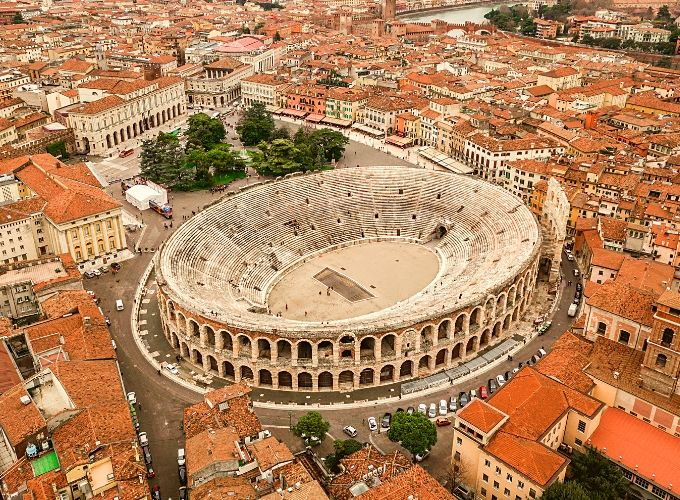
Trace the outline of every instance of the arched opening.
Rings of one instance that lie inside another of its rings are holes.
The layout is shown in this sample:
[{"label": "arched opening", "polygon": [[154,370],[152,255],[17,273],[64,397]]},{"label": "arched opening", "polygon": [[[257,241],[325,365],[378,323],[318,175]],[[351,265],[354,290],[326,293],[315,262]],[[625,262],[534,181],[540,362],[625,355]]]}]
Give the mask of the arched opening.
[{"label": "arched opening", "polygon": [[477,345],[477,337],[471,337],[467,343],[466,348],[465,355],[468,356],[472,354],[476,351]]},{"label": "arched opening", "polygon": [[423,370],[427,370],[429,369],[431,357],[429,355],[425,355],[420,358],[419,365],[419,371]]},{"label": "arched opening", "polygon": [[195,321],[191,320],[189,321],[190,325],[190,335],[193,337],[200,337],[200,330],[199,326]]},{"label": "arched opening", "polygon": [[313,387],[312,380],[312,375],[306,372],[303,372],[298,375],[298,388],[303,389],[310,389]]},{"label": "arched opening", "polygon": [[362,339],[360,345],[360,354],[362,360],[371,360],[375,359],[375,339],[372,337],[367,337]]},{"label": "arched opening", "polygon": [[277,340],[277,353],[278,359],[291,359],[291,345],[289,341],[285,340]]},{"label": "arched opening", "polygon": [[181,353],[182,357],[187,358],[189,358],[189,348],[187,344],[186,343],[182,343],[181,346]]},{"label": "arched opening", "polygon": [[674,336],[674,331],[670,328],[665,328],[662,334],[661,343],[662,346],[666,347],[670,347],[673,342]]},{"label": "arched opening", "polygon": [[240,335],[238,338],[239,346],[239,357],[252,357],[252,346],[250,338],[244,335]]},{"label": "arched opening", "polygon": [[464,330],[465,316],[464,314],[461,314],[456,318],[454,328],[454,335],[459,335],[464,334]]},{"label": "arched opening", "polygon": [[193,363],[197,365],[201,365],[202,367],[203,361],[203,357],[201,353],[201,352],[196,349],[192,350],[192,354],[191,358]]},{"label": "arched opening", "polygon": [[321,389],[333,389],[333,376],[329,371],[324,371],[319,374],[318,379],[318,387],[321,391]]},{"label": "arched opening", "polygon": [[209,371],[214,372],[219,375],[218,363],[216,359],[211,355],[208,355],[207,358],[209,366]]},{"label": "arched opening", "polygon": [[421,330],[420,335],[420,350],[425,351],[429,349],[433,344],[433,329],[431,325],[428,325]]},{"label": "arched opening", "polygon": [[501,325],[500,321],[495,324],[493,329],[492,338],[497,338],[500,336],[501,330]]},{"label": "arched opening", "polygon": [[435,367],[440,367],[446,364],[446,360],[447,354],[448,353],[447,349],[441,349],[437,354],[435,360]]},{"label": "arched opening", "polygon": [[439,324],[438,329],[438,340],[444,340],[448,338],[449,338],[450,328],[450,324],[451,324],[450,320],[446,319]]},{"label": "arched opening", "polygon": [[179,340],[176,334],[173,332],[171,335],[171,344],[173,348],[178,348],[179,346]]},{"label": "arched opening", "polygon": [[223,345],[222,350],[225,351],[232,352],[233,350],[233,344],[231,335],[227,332],[225,331],[221,331],[222,345]]},{"label": "arched opening", "polygon": [[310,343],[306,341],[302,341],[298,343],[297,348],[298,356],[298,360],[311,360],[312,356],[312,348]]},{"label": "arched opening", "polygon": [[206,326],[207,341],[209,346],[215,347],[215,333],[213,329],[209,326]]},{"label": "arched opening", "polygon": [[258,339],[257,343],[258,355],[258,359],[271,360],[271,345],[267,339]]},{"label": "arched opening", "polygon": [[452,349],[451,358],[452,361],[461,359],[461,357],[462,343],[459,343]]},{"label": "arched opening", "polygon": [[505,308],[505,301],[506,297],[503,293],[502,295],[498,296],[496,302],[496,312],[498,316],[500,313],[504,312]]},{"label": "arched opening", "polygon": [[240,369],[241,380],[245,380],[254,381],[254,377],[252,369],[250,367],[243,365]]},{"label": "arched opening", "polygon": [[270,371],[265,369],[260,369],[258,373],[259,379],[259,385],[264,386],[272,386],[272,376]]},{"label": "arched opening", "polygon": [[338,384],[339,388],[344,389],[349,389],[353,388],[354,384],[354,372],[347,370],[341,372],[338,377]]},{"label": "arched opening", "polygon": [[351,358],[353,357],[352,352],[350,349],[345,349],[341,351],[341,358]]},{"label": "arched opening", "polygon": [[444,238],[447,235],[448,231],[445,225],[443,224],[439,224],[435,229],[435,238],[440,239]]},{"label": "arched opening", "polygon": [[484,330],[480,338],[480,348],[482,348],[486,346],[489,342],[489,330]]},{"label": "arched opening", "polygon": [[393,365],[386,365],[381,368],[380,375],[380,383],[392,382],[394,379],[394,374],[395,370]]},{"label": "arched opening", "polygon": [[520,309],[521,307],[521,303],[520,306],[516,307],[513,312],[512,317],[512,321],[516,322],[518,319]]},{"label": "arched opening", "polygon": [[360,375],[359,380],[360,386],[367,385],[373,385],[374,381],[374,370],[370,368],[366,368],[360,372]]},{"label": "arched opening", "polygon": [[400,379],[404,378],[405,377],[412,377],[413,375],[413,361],[411,360],[407,360],[402,363],[400,367],[399,375]]},{"label": "arched opening", "polygon": [[285,371],[281,371],[278,375],[278,386],[281,387],[287,387],[292,388],[292,376],[289,372]]},{"label": "arched opening", "polygon": [[664,354],[658,354],[655,363],[656,367],[661,368],[665,368],[667,361],[667,356]]},{"label": "arched opening", "polygon": [[485,305],[485,312],[487,319],[488,323],[490,319],[494,317],[494,310],[495,300],[491,297],[489,297]]},{"label": "arched opening", "polygon": [[511,322],[511,314],[508,314],[505,318],[503,325],[503,329],[507,332],[510,326]]},{"label": "arched opening", "polygon": [[344,335],[346,336],[341,337],[340,342],[342,344],[354,344],[354,339],[353,337],[349,335]]},{"label": "arched opening", "polygon": [[107,134],[106,139],[107,149],[111,149],[113,147],[110,134]]},{"label": "arched opening", "polygon": [[322,360],[331,361],[333,360],[333,346],[332,342],[328,341],[323,341],[318,344],[317,351],[319,361],[322,362]]},{"label": "arched opening", "polygon": [[233,381],[235,377],[235,372],[234,367],[231,362],[225,361],[223,363],[223,377],[229,380]]},{"label": "arched opening", "polygon": [[384,360],[384,358],[391,357],[396,355],[395,344],[395,340],[396,338],[394,334],[388,334],[383,336],[381,340],[381,356]]},{"label": "arched opening", "polygon": [[481,324],[481,309],[478,307],[474,309],[473,310],[470,317],[470,330],[477,329]]}]

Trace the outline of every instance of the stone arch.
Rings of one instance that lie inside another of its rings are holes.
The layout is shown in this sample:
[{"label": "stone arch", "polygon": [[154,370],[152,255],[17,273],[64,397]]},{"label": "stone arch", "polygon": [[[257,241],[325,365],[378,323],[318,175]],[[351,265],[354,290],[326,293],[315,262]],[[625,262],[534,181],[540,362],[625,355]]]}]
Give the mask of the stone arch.
[{"label": "stone arch", "polygon": [[454,347],[451,352],[451,361],[457,360],[461,359],[462,355],[461,350],[462,352],[462,343],[457,343]]},{"label": "stone arch", "polygon": [[179,339],[177,335],[173,332],[172,334],[171,332],[171,346],[176,349],[177,348],[179,348]]},{"label": "stone arch", "polygon": [[489,342],[489,336],[490,338],[489,330],[487,329],[486,328],[480,337],[479,347],[482,348],[486,346]]},{"label": "stone arch", "polygon": [[333,376],[331,372],[327,371],[324,371],[318,374],[318,386],[319,390],[324,389],[333,389]]},{"label": "stone arch", "polygon": [[437,335],[438,341],[448,339],[450,335],[451,323],[450,319],[445,319],[439,323],[437,330]]},{"label": "stone arch", "polygon": [[205,329],[207,338],[207,342],[209,346],[215,347],[215,332],[212,327],[206,325]]},{"label": "stone arch", "polygon": [[389,364],[383,366],[380,371],[379,380],[380,378],[380,383],[386,383],[394,381],[395,369],[393,365]]},{"label": "stone arch", "polygon": [[225,350],[229,352],[233,352],[233,343],[232,338],[229,332],[223,330],[220,333],[221,338],[222,342],[222,350]]},{"label": "stone arch", "polygon": [[470,317],[470,330],[476,329],[480,327],[482,322],[482,311],[481,307],[475,307],[472,311]]},{"label": "stone arch", "polygon": [[234,367],[231,362],[225,360],[222,364],[222,368],[223,372],[222,376],[227,379],[233,381],[235,377],[235,371]]},{"label": "stone arch", "polygon": [[492,338],[496,338],[500,337],[501,331],[501,323],[499,320],[494,326],[492,334]]},{"label": "stone arch", "polygon": [[506,301],[506,306],[507,308],[511,308],[514,306],[516,297],[516,285],[512,285],[508,291]]},{"label": "stone arch", "polygon": [[118,145],[120,141],[119,140],[119,136],[118,131],[114,131],[113,136],[113,142],[116,147]]},{"label": "stone arch", "polygon": [[429,349],[434,343],[434,339],[433,326],[431,325],[427,325],[421,329],[420,334],[420,350],[425,351]]},{"label": "stone arch", "polygon": [[334,358],[334,346],[332,342],[328,340],[325,340],[318,343],[317,348],[317,356],[320,362],[322,360],[327,360],[330,362],[332,362]]},{"label": "stone arch", "polygon": [[254,381],[254,375],[252,370],[249,366],[243,365],[240,368],[240,376],[241,380],[249,380]]},{"label": "stone arch", "polygon": [[297,354],[298,360],[305,359],[312,360],[312,347],[309,341],[299,341],[297,344]]},{"label": "stone arch", "polygon": [[464,313],[460,313],[456,318],[454,328],[454,336],[463,335],[465,334],[464,330],[465,328],[465,324],[466,316],[468,316]]},{"label": "stone arch", "polygon": [[239,356],[244,357],[252,357],[252,343],[250,338],[247,335],[241,334],[237,337],[239,352]]},{"label": "stone arch", "polygon": [[418,368],[426,370],[429,369],[430,364],[431,360],[431,356],[426,354],[420,358]]},{"label": "stone arch", "polygon": [[182,341],[180,352],[182,357],[183,357],[188,359],[190,355],[189,347],[188,347],[187,343],[183,342]]},{"label": "stone arch", "polygon": [[503,292],[497,297],[496,302],[496,315],[498,315],[503,312],[505,311],[506,303],[507,296],[506,296],[505,292]]},{"label": "stone arch", "polygon": [[485,315],[488,323],[494,316],[495,299],[493,297],[489,297],[486,302],[484,307],[485,311]]},{"label": "stone arch", "polygon": [[370,385],[374,385],[374,370],[371,368],[364,368],[360,373],[359,378],[359,382],[360,386]]},{"label": "stone arch", "polygon": [[203,362],[203,356],[201,352],[197,349],[193,349],[191,353],[191,360],[194,364],[202,366]]},{"label": "stone arch", "polygon": [[301,389],[311,389],[313,386],[312,376],[310,373],[306,372],[302,372],[298,374],[298,388]]},{"label": "stone arch", "polygon": [[292,359],[292,347],[290,341],[283,339],[277,340],[277,355],[278,359],[288,359],[288,360]]},{"label": "stone arch", "polygon": [[381,357],[384,358],[394,356],[396,355],[396,336],[392,333],[384,335],[381,339]]},{"label": "stone arch", "polygon": [[200,337],[200,328],[197,322],[190,318],[189,322],[190,336],[193,337]]},{"label": "stone arch", "polygon": [[477,337],[475,336],[470,338],[467,343],[465,353],[466,357],[475,352],[477,348]]},{"label": "stone arch", "polygon": [[111,149],[113,146],[110,133],[109,135],[108,133],[106,136],[106,139],[107,149]]},{"label": "stone arch", "polygon": [[375,359],[375,338],[370,336],[362,339],[360,345],[360,355],[362,359],[366,359],[373,360]]},{"label": "stone arch", "polygon": [[208,355],[207,358],[208,361],[209,371],[217,373],[219,373],[218,363],[216,359],[216,358],[211,355]]},{"label": "stone arch", "polygon": [[266,369],[260,369],[258,373],[259,385],[262,386],[271,386],[273,385],[272,376],[270,371]]},{"label": "stone arch", "polygon": [[278,386],[281,387],[287,387],[292,388],[292,376],[289,372],[285,371],[282,371],[278,373]]},{"label": "stone arch", "polygon": [[445,347],[444,349],[439,350],[436,356],[435,361],[435,367],[439,367],[446,364],[447,360],[448,351]]},{"label": "stone arch", "polygon": [[522,304],[520,303],[514,310],[512,316],[512,321],[515,322],[518,320],[521,307]]},{"label": "stone arch", "polygon": [[271,360],[271,345],[268,339],[261,338],[257,340],[257,355],[258,359]]},{"label": "stone arch", "polygon": [[508,314],[505,318],[503,325],[503,329],[507,332],[509,330],[511,323],[511,314]]},{"label": "stone arch", "polygon": [[338,377],[338,386],[342,389],[353,388],[354,384],[354,373],[349,370],[345,370],[340,373]]},{"label": "stone arch", "polygon": [[406,360],[401,364],[399,372],[399,378],[402,379],[406,377],[412,377],[413,375],[413,361],[411,360]]}]

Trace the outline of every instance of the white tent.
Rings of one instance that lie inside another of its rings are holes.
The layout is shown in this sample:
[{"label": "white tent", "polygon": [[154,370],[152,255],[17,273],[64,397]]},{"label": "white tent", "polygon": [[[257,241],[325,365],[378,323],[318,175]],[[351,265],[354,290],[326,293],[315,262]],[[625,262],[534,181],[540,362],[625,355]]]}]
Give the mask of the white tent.
[{"label": "white tent", "polygon": [[126,200],[140,210],[145,210],[149,208],[149,202],[154,201],[161,204],[165,203],[164,200],[164,193],[160,193],[147,185],[139,184],[133,186],[126,191]]}]

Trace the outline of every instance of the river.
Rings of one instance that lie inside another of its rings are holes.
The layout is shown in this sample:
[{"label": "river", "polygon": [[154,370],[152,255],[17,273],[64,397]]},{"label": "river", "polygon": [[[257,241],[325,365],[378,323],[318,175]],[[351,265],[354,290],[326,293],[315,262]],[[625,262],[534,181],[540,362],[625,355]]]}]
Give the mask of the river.
[{"label": "river", "polygon": [[497,8],[504,4],[496,4],[486,3],[481,5],[472,5],[460,8],[453,8],[453,10],[446,10],[423,12],[416,13],[408,15],[399,16],[399,20],[415,22],[429,22],[434,19],[438,19],[446,21],[450,23],[461,24],[467,21],[478,23],[482,23],[486,21],[484,15],[494,8]]}]

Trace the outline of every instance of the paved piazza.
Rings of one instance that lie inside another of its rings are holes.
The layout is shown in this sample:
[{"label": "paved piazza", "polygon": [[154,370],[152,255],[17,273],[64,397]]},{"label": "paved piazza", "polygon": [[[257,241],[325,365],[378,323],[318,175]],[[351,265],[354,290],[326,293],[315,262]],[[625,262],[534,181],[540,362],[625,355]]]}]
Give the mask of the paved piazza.
[{"label": "paved piazza", "polygon": [[530,304],[536,278],[541,237],[533,215],[518,199],[494,185],[466,177],[421,169],[397,167],[364,167],[298,175],[253,186],[229,195],[187,222],[168,239],[156,258],[160,310],[166,339],[186,357],[202,369],[230,380],[244,380],[255,386],[294,390],[349,390],[416,378],[449,368],[475,356],[479,350],[502,341]]},{"label": "paved piazza", "polygon": [[[284,318],[312,321],[324,321],[349,318],[371,313],[391,306],[412,296],[427,286],[436,277],[439,267],[439,261],[436,254],[423,245],[389,241],[383,241],[342,248],[316,256],[284,275],[273,287],[266,302],[274,314],[280,313]],[[353,301],[347,298],[333,281],[324,280],[328,287],[315,276],[327,268],[352,281],[370,296]],[[328,290],[329,286],[333,286],[333,291]]]}]

